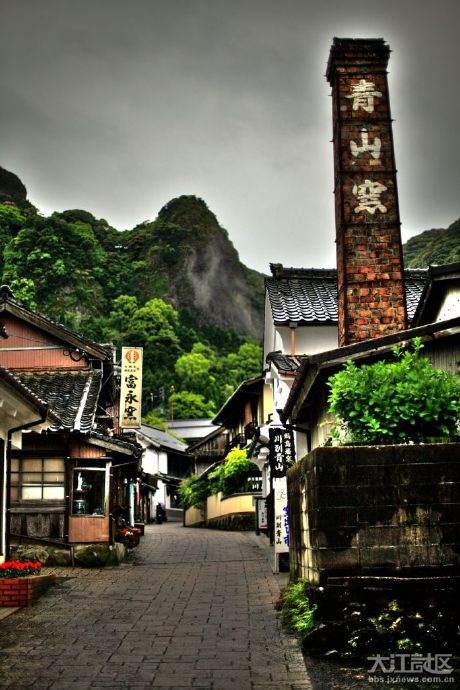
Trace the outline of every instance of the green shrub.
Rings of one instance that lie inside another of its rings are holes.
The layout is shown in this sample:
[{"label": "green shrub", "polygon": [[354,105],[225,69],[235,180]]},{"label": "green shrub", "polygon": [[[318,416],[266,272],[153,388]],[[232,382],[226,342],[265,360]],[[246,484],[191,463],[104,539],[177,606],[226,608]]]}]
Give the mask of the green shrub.
[{"label": "green shrub", "polygon": [[216,467],[208,476],[211,488],[211,495],[220,491],[227,496],[242,491],[245,481],[250,473],[259,472],[258,466],[247,457],[247,450],[235,448],[229,452],[225,459],[224,463]]},{"label": "green shrub", "polygon": [[460,634],[455,593],[419,591],[408,588],[403,594],[375,590],[372,594],[361,592],[360,601],[346,601],[334,598],[321,597],[315,615],[317,624],[314,630],[303,641],[303,648],[311,653],[340,658],[366,658],[371,654],[391,655],[395,653],[422,654],[448,653],[457,656],[460,646]]},{"label": "green shrub", "polygon": [[199,507],[203,507],[204,504],[209,493],[209,486],[206,477],[195,475],[193,475],[183,480],[180,484],[178,490],[182,506],[186,509],[193,506]]},{"label": "green shrub", "polygon": [[282,594],[280,611],[283,624],[286,628],[300,636],[302,638],[306,637],[315,626],[315,617],[316,605],[311,605],[306,590],[306,582],[303,580],[299,580],[288,585]]},{"label": "green shrub", "polygon": [[404,350],[399,346],[392,348],[396,361],[379,361],[373,364],[358,366],[352,361],[347,362],[344,368],[329,379],[330,394],[328,398],[329,412],[335,414],[337,421],[333,428],[332,434],[343,441],[352,443],[373,444],[429,440],[433,438],[455,438],[459,434],[460,404],[460,379],[454,375],[442,370],[435,369],[427,358],[419,356],[423,345],[418,337],[412,343],[412,350]]}]

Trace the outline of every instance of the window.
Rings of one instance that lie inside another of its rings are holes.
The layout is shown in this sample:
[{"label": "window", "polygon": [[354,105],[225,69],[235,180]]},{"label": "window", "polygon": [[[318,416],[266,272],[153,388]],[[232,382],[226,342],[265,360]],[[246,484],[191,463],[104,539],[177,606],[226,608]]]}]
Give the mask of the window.
[{"label": "window", "polygon": [[65,497],[65,467],[63,458],[13,458],[11,462],[11,501],[63,501]]},{"label": "window", "polygon": [[73,482],[72,515],[105,515],[105,498],[106,492],[105,488],[106,480],[106,469],[76,467],[73,471]]}]

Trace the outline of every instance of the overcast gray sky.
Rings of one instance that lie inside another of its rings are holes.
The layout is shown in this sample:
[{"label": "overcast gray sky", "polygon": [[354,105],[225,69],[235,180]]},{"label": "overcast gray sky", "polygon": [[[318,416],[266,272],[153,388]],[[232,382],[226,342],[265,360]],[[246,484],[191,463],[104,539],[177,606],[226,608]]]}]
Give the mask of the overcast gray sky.
[{"label": "overcast gray sky", "polygon": [[459,217],[460,122],[460,0],[0,0],[2,15],[0,30],[0,165],[16,173],[27,187],[29,200],[45,214],[70,208],[84,208],[119,229],[129,229],[147,219],[153,220],[162,206],[176,195],[193,194],[204,199],[230,237],[246,266],[268,273],[270,261],[289,266],[335,266],[331,92],[324,75],[332,37],[383,37],[392,48],[389,75],[403,239],[433,227],[446,227]]}]

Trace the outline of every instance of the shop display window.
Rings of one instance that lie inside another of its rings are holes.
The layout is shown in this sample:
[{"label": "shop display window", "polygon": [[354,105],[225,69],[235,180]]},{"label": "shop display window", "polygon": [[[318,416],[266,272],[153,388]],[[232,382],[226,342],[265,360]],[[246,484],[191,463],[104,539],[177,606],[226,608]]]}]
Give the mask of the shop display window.
[{"label": "shop display window", "polygon": [[78,467],[73,469],[72,496],[72,515],[76,516],[81,515],[85,515],[100,516],[105,515],[106,491],[106,473],[105,468],[90,468]]}]

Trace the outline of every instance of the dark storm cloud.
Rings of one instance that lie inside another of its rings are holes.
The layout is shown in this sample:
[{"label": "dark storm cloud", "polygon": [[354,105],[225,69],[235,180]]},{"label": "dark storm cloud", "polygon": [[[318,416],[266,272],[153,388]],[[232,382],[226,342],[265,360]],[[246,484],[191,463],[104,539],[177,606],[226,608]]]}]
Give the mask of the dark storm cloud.
[{"label": "dark storm cloud", "polygon": [[448,225],[459,217],[457,162],[459,158],[457,73],[459,61],[457,0],[324,0],[288,0],[283,3],[272,0],[61,0],[3,0],[4,11],[0,32],[2,165],[18,174],[27,187],[31,201],[44,213],[80,206],[122,230],[157,214],[162,205],[180,193],[201,196],[228,231],[245,264],[267,272],[270,260],[290,265],[318,266],[334,264],[333,171],[329,88],[323,75],[333,36],[384,37],[391,46],[390,85],[404,238],[431,227]]}]

